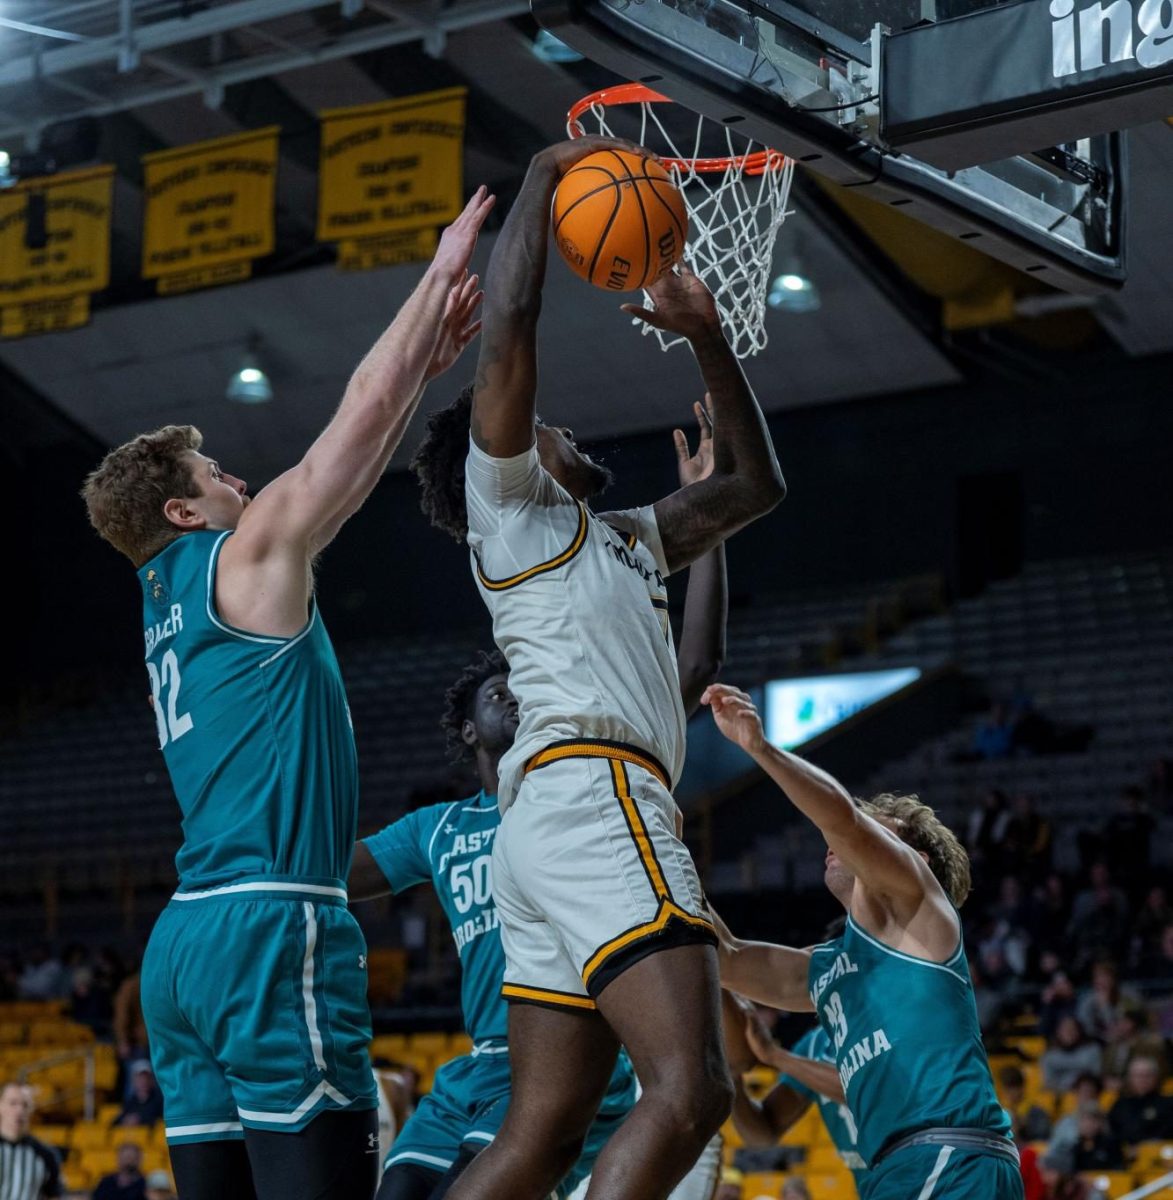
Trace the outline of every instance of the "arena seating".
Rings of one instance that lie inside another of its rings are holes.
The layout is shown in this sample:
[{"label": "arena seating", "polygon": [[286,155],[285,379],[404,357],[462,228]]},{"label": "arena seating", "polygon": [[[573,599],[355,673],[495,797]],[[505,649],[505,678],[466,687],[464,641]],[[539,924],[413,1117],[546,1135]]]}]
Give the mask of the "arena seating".
[{"label": "arena seating", "polygon": [[[1107,559],[1085,558],[1030,565],[1023,573],[941,613],[913,621],[885,642],[881,650],[852,660],[858,670],[900,664],[928,669],[951,662],[978,680],[988,695],[997,700],[1025,692],[1037,710],[1063,725],[1092,725],[1095,735],[1085,752],[959,762],[955,756],[971,745],[979,713],[900,760],[885,764],[868,779],[849,781],[860,794],[897,790],[918,792],[954,827],[962,826],[971,808],[989,788],[1036,796],[1056,830],[1056,866],[1067,871],[1077,866],[1077,828],[1103,820],[1123,787],[1143,782],[1151,763],[1168,752],[1173,728],[1173,556],[1140,555]],[[822,877],[818,833],[803,824],[785,841],[764,838],[757,853],[774,860],[787,854],[797,886],[814,886]],[[1173,854],[1173,826],[1165,818],[1153,847],[1167,864]]]}]

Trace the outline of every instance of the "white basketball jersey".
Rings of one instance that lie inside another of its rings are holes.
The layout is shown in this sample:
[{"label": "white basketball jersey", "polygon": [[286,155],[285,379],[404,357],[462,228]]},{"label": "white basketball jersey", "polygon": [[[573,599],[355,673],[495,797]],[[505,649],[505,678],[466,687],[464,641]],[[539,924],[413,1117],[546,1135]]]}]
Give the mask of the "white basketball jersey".
[{"label": "white basketball jersey", "polygon": [[526,761],[551,743],[581,739],[621,742],[649,752],[661,763],[675,787],[684,759],[685,722],[668,613],[665,581],[668,571],[652,507],[595,515],[563,489],[541,465],[536,446],[510,459],[494,459],[471,443],[465,471],[471,569],[493,622],[494,638],[510,665],[510,687],[519,702],[520,723],[516,741],[500,763],[499,803],[503,813],[516,795]]}]

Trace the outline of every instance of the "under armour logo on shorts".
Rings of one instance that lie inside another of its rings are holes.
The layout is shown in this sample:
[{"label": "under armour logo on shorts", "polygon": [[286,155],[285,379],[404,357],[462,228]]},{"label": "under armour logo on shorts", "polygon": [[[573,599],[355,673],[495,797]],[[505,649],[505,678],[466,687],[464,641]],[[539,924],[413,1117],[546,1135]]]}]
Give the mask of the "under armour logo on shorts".
[{"label": "under armour logo on shorts", "polygon": [[367,965],[367,956],[364,954],[360,954],[358,957],[358,964],[360,969],[366,969]]}]

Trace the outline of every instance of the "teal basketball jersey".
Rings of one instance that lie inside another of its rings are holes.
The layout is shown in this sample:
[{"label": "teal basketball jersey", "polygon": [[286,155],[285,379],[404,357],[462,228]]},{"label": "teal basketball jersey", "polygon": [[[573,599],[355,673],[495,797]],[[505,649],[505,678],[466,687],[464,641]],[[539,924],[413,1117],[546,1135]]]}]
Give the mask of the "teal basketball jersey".
[{"label": "teal basketball jersey", "polygon": [[[857,1148],[858,1134],[854,1119],[846,1103],[822,1095],[788,1074],[781,1074],[778,1081],[814,1102],[825,1127],[842,1161],[852,1171],[858,1190],[867,1167]],[[791,1050],[795,1055],[835,1065],[835,1058],[830,1039],[820,1025],[804,1034]]]},{"label": "teal basketball jersey", "polygon": [[465,1028],[475,1042],[506,1038],[508,1005],[500,994],[505,966],[491,884],[492,845],[501,820],[495,799],[482,792],[466,800],[421,808],[363,841],[395,894],[422,883],[432,883],[452,931],[462,970],[461,997]]},{"label": "teal basketball jersey", "polygon": [[260,875],[335,886],[346,879],[357,829],[358,781],[355,745],[343,683],[334,652],[315,602],[305,628],[293,638],[266,636],[233,628],[218,615],[215,602],[215,575],[219,552],[231,532],[197,531],[178,538],[137,571],[143,587],[146,662],[159,740],[183,817],[184,843],[176,859],[181,891],[201,890]]},{"label": "teal basketball jersey", "polygon": [[[450,925],[457,948],[462,970],[462,1009],[466,1031],[476,1044],[507,1038],[508,1005],[501,993],[506,968],[491,880],[492,847],[501,819],[496,798],[483,792],[462,801],[425,807],[404,817],[363,841],[395,894],[423,882],[432,883]],[[634,1072],[626,1052],[621,1050],[608,1090],[599,1110],[599,1117],[627,1112],[635,1103]]]},{"label": "teal basketball jersey", "polygon": [[956,953],[943,965],[917,959],[885,946],[849,918],[842,938],[813,948],[808,978],[811,1001],[827,1036],[859,1136],[857,1150],[870,1166],[883,1147],[894,1139],[929,1127],[978,1128],[1010,1139],[1010,1119],[998,1103],[981,1038],[971,982],[960,936]]}]

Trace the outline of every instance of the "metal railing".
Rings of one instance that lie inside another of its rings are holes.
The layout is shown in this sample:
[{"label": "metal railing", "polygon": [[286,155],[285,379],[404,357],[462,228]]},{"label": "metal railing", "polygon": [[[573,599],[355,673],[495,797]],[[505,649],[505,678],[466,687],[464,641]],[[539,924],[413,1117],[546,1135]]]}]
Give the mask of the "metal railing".
[{"label": "metal railing", "polygon": [[56,1099],[67,1101],[81,1095],[83,1102],[83,1116],[86,1121],[93,1121],[96,1113],[96,1052],[93,1046],[80,1049],[76,1048],[65,1050],[27,1064],[18,1070],[16,1079],[19,1083],[37,1086],[33,1075],[82,1059],[84,1063],[83,1083],[80,1088],[58,1090],[55,1086]]}]

